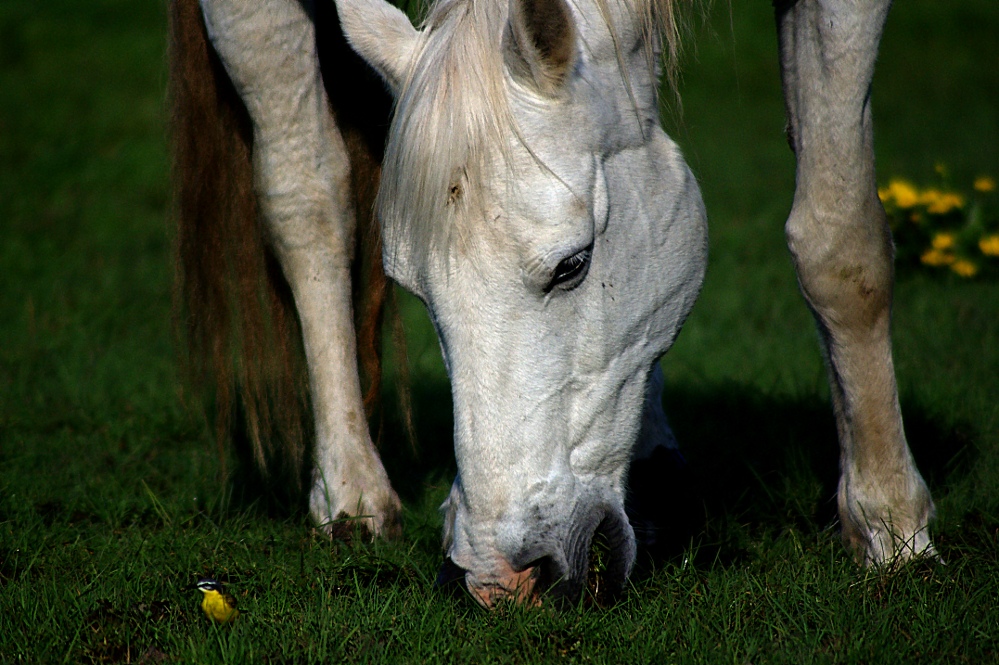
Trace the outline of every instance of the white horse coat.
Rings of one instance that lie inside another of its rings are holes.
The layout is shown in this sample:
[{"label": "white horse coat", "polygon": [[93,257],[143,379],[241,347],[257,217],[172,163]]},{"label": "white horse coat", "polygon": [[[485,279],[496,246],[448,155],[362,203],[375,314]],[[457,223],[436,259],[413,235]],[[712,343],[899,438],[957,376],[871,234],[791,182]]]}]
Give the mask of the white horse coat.
[{"label": "white horse coat", "polygon": [[[468,587],[486,606],[505,596],[530,599],[545,586],[575,596],[585,579],[589,541],[599,529],[612,545],[611,582],[620,588],[634,560],[635,539],[624,510],[624,481],[630,461],[670,442],[666,427],[640,429],[643,421],[663,422],[657,361],[673,342],[699,291],[707,260],[706,218],[695,179],[658,122],[659,23],[669,24],[670,4],[625,0],[439,0],[419,30],[385,0],[336,0],[341,23],[352,45],[384,79],[398,101],[385,154],[379,204],[386,273],[425,302],[439,336],[454,395],[457,477],[444,509],[446,554],[463,572]],[[800,0],[777,8],[791,142],[798,159],[797,190],[786,232],[803,292],[817,319],[829,365],[842,454],[839,505],[845,539],[861,561],[873,564],[933,550],[925,528],[934,508],[904,440],[888,335],[892,283],[891,242],[874,184],[869,88],[888,1]],[[255,183],[267,229],[295,299],[302,328],[316,420],[317,449],[310,512],[320,525],[344,515],[365,517],[374,532],[389,530],[400,507],[364,425],[354,347],[349,266],[354,228],[345,145],[327,109],[307,2],[276,0],[250,4],[232,0],[200,0],[208,35],[253,122]]]}]

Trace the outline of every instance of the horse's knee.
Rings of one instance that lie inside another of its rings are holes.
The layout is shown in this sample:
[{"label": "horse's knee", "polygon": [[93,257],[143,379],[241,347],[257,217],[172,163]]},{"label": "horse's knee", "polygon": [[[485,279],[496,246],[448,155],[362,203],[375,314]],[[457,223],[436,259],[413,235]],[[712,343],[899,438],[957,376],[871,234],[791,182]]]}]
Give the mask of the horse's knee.
[{"label": "horse's knee", "polygon": [[796,206],[786,226],[787,241],[802,292],[825,328],[868,329],[886,320],[890,310],[893,284],[893,247],[883,208],[876,200],[859,202],[851,208],[825,206],[826,214],[822,214],[823,206]]}]

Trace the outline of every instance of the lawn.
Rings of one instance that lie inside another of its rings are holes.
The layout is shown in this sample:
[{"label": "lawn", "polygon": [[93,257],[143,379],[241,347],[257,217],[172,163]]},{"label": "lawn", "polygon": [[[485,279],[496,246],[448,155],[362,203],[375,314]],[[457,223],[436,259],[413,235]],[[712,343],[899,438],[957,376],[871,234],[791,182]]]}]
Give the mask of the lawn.
[{"label": "lawn", "polygon": [[[797,289],[782,235],[793,187],[793,158],[786,145],[770,2],[715,2],[707,18],[693,20],[684,62],[681,106],[665,110],[666,126],[683,146],[703,189],[711,226],[711,257],[704,292],[675,347],[665,358],[667,408],[690,464],[689,491],[676,498],[677,521],[697,525],[686,549],[642,567],[621,602],[605,609],[586,602],[567,610],[506,608],[490,613],[432,587],[440,557],[440,504],[452,476],[450,396],[433,333],[417,302],[402,295],[418,442],[407,444],[387,391],[383,448],[390,473],[405,502],[403,539],[393,543],[332,542],[313,534],[306,517],[228,485],[195,397],[181,376],[171,321],[171,241],[165,101],[165,8],[161,2],[8,0],[0,5],[0,663],[85,662],[712,662],[997,662],[999,649],[999,283],[900,269],[895,297],[895,360],[909,439],[939,507],[932,533],[947,565],[924,563],[886,574],[857,569],[840,545],[833,521],[837,447],[816,333]],[[879,182],[895,176],[929,184],[942,163],[955,184],[966,189],[977,175],[999,176],[999,10],[994,0],[946,3],[906,0],[892,9],[873,93]],[[198,592],[185,588],[201,575],[215,575],[235,594],[244,613],[233,626],[215,627],[200,614]]]}]

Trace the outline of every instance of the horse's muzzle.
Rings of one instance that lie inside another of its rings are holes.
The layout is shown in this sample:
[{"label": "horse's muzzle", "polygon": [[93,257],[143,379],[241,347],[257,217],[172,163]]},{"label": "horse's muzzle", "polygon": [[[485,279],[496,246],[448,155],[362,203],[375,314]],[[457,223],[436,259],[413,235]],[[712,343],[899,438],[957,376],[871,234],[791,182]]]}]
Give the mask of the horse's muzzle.
[{"label": "horse's muzzle", "polygon": [[601,603],[614,601],[621,593],[632,568],[636,551],[634,533],[622,509],[602,508],[592,512],[585,520],[576,524],[563,544],[562,551],[537,559],[527,566],[517,570],[504,561],[499,561],[498,574],[494,572],[487,581],[480,581],[473,571],[466,571],[446,556],[435,583],[438,588],[458,593],[464,590],[484,607],[491,608],[501,601],[509,601],[529,605],[552,603],[556,605],[572,605],[578,601],[587,583],[591,567],[591,545],[599,540],[606,560],[602,562],[606,567],[599,573],[600,589],[589,589]]}]

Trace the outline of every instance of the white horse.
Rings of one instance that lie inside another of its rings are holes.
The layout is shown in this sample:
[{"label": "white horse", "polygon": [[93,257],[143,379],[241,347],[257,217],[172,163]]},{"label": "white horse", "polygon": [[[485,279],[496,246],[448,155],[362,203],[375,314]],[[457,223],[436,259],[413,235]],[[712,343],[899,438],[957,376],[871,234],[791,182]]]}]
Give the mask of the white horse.
[{"label": "white horse", "polygon": [[[635,558],[635,537],[623,507],[628,464],[672,442],[661,410],[658,359],[671,346],[700,289],[708,254],[705,215],[696,180],[657,120],[661,49],[675,50],[676,30],[670,0],[437,0],[419,29],[385,0],[335,0],[340,23],[351,45],[382,78],[395,99],[377,200],[386,273],[425,302],[438,333],[453,392],[457,477],[444,507],[446,553],[476,597],[487,607],[504,597],[533,602],[544,588],[572,597],[585,581],[589,543],[599,530],[612,546],[610,583],[620,589]],[[875,188],[869,91],[889,0],[799,0],[776,3],[790,142],[797,158],[796,193],[786,232],[803,294],[816,318],[828,364],[841,450],[839,512],[845,541],[861,563],[876,564],[933,552],[926,528],[934,507],[905,442],[888,336],[893,282],[891,238]],[[350,95],[320,63],[325,36],[317,7],[304,0],[200,0],[208,49],[191,0],[175,0],[175,94],[183,98],[185,49],[220,59],[207,86],[233,86],[246,111],[229,125],[242,130],[244,168],[250,161],[258,216],[294,299],[307,363],[315,432],[310,510],[319,525],[350,515],[362,518],[376,535],[394,532],[400,505],[367,432],[357,360],[352,285],[356,219],[368,211],[351,187],[361,180],[349,130],[333,95]],[[214,223],[210,208],[248,194],[201,195],[201,207],[185,203],[200,184],[181,190],[182,229]],[[261,460],[269,454],[252,407],[250,428]],[[190,160],[210,130],[199,136],[181,132]],[[222,384],[254,380],[237,368]],[[199,298],[197,278],[187,277],[189,298]],[[213,356],[217,364],[231,361],[225,349]]]}]

